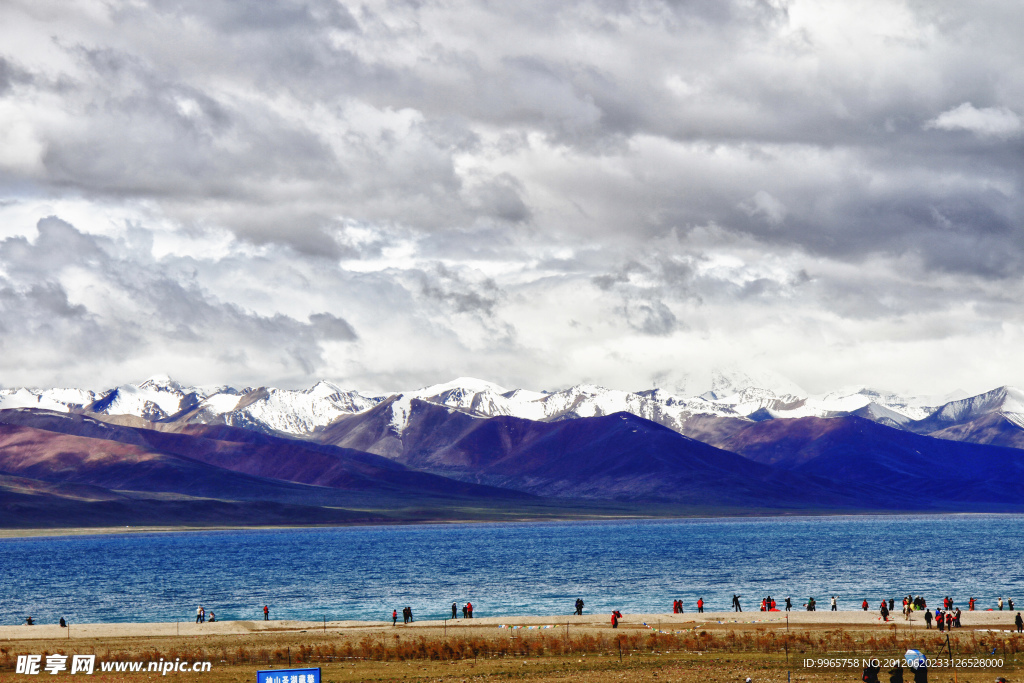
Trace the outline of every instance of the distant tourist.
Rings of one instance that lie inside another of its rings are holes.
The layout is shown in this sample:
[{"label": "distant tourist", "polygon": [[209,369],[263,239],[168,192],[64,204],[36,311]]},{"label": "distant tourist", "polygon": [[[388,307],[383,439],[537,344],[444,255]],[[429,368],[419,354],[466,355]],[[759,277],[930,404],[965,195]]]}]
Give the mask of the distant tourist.
[{"label": "distant tourist", "polygon": [[787,597],[785,601],[785,609],[787,612],[792,610],[792,604],[791,597]]},{"label": "distant tourist", "polygon": [[888,622],[889,611],[887,605],[887,601],[883,600],[880,606],[880,613],[882,618],[884,622]]},{"label": "distant tourist", "polygon": [[1014,602],[1012,598],[1008,598],[1008,607],[1009,611],[1014,611]]},{"label": "distant tourist", "polygon": [[619,621],[622,617],[621,611],[616,610],[612,612],[611,619],[612,628],[618,628]]},{"label": "distant tourist", "polygon": [[961,627],[961,612],[960,608],[957,608],[954,613],[953,622],[956,627],[959,628]]},{"label": "distant tourist", "polygon": [[697,605],[697,609],[698,613],[703,613],[704,611],[704,602],[702,598],[703,597],[699,598],[698,597]]},{"label": "distant tourist", "polygon": [[733,607],[735,612],[742,612],[739,599],[741,596],[737,594],[734,594],[732,600]]},{"label": "distant tourist", "polygon": [[471,602],[467,601],[467,606],[468,618],[472,619],[473,617],[473,607]]},{"label": "distant tourist", "polygon": [[888,607],[891,613],[894,609],[894,599],[890,597]]},{"label": "distant tourist", "polygon": [[393,612],[392,616],[393,620],[393,628],[397,623],[397,609],[394,609]]},{"label": "distant tourist", "polygon": [[583,609],[585,604],[582,598],[577,598],[575,605],[576,610],[575,611],[575,615],[583,615]]},{"label": "distant tourist", "polygon": [[464,605],[463,605],[462,609],[463,619],[468,618],[468,604]]},{"label": "distant tourist", "polygon": [[213,624],[216,620],[215,614],[211,609],[210,615],[208,621]]},{"label": "distant tourist", "polygon": [[199,605],[196,612],[196,624],[202,623],[203,619],[203,606]]},{"label": "distant tourist", "polygon": [[1003,609],[1004,603],[1002,598],[1001,596],[998,600],[998,608],[1001,612]]},{"label": "distant tourist", "polygon": [[944,631],[945,620],[944,619],[943,614],[939,608],[935,608],[935,615],[934,615],[937,627],[940,632]]},{"label": "distant tourist", "polygon": [[975,611],[975,598],[971,597],[968,604],[969,604],[969,611]]},{"label": "distant tourist", "polygon": [[833,595],[830,600],[831,607],[831,611],[837,611],[837,597]]},{"label": "distant tourist", "polygon": [[866,612],[869,608],[868,602],[865,598],[862,603],[862,610]]},{"label": "distant tourist", "polygon": [[457,603],[453,602],[451,607],[452,619],[457,619]]},{"label": "distant tourist", "polygon": [[64,617],[61,617],[59,621],[59,625],[63,628],[67,626],[66,622]]},{"label": "distant tourist", "polygon": [[264,619],[265,621],[269,621],[269,609],[268,605],[265,605],[263,609]]},{"label": "distant tourist", "polygon": [[1019,633],[1024,631],[1024,618],[1023,620],[1021,614],[1019,611],[1016,615],[1015,620],[1016,631]]},{"label": "distant tourist", "polygon": [[931,628],[932,618],[932,616],[930,612],[926,610],[924,613],[924,616],[926,624],[926,628],[929,629]]}]

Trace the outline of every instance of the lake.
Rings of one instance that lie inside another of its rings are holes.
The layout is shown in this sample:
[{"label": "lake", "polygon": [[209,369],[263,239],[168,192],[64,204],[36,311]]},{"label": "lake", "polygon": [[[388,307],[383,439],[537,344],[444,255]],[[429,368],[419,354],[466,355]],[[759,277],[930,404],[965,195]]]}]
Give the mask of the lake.
[{"label": "lake", "polygon": [[949,594],[962,606],[973,595],[981,608],[994,607],[998,597],[1024,599],[1024,515],[944,515],[715,519],[393,526],[314,529],[207,531],[0,539],[0,624],[17,624],[30,614],[42,623],[56,622],[62,615],[72,623],[193,620],[199,602],[223,620],[262,619],[262,605],[269,604],[272,619],[382,620],[409,605],[417,619],[449,617],[451,603],[473,602],[475,616],[571,614],[576,597],[586,600],[585,612],[670,612],[673,599],[683,599],[688,613],[702,596],[708,610],[728,610],[733,592],[742,595],[743,610],[753,610],[762,596],[792,597],[796,610],[812,595],[827,610],[828,595],[838,595],[840,609],[856,609],[866,597],[873,610],[883,598],[921,593],[932,607]]}]

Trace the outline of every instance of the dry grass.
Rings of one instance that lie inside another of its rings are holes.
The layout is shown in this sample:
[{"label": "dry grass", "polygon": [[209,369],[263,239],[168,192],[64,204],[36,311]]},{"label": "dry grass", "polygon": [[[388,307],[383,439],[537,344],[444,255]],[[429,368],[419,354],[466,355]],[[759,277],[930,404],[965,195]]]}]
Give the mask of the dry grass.
[{"label": "dry grass", "polygon": [[[747,675],[761,681],[859,681],[860,668],[830,669],[804,668],[803,660],[827,657],[893,657],[913,647],[935,655],[946,648],[946,636],[934,631],[898,631],[886,627],[794,629],[745,625],[731,625],[662,632],[631,625],[626,629],[590,628],[568,636],[563,632],[540,633],[494,629],[486,634],[446,635],[434,626],[400,631],[358,630],[325,633],[294,632],[176,638],[148,637],[71,641],[9,641],[0,646],[0,680],[38,680],[43,676],[19,676],[14,673],[17,654],[96,654],[98,661],[212,661],[212,673],[168,674],[167,679],[230,683],[254,680],[257,668],[322,667],[324,683],[370,680],[386,681],[460,681],[493,679],[535,681],[577,680],[613,683],[635,680],[690,683],[743,680]],[[998,674],[1012,680],[1018,671],[1017,654],[1024,650],[1024,638],[1017,634],[964,631],[951,634],[950,645],[956,657],[988,657],[994,649],[1006,664],[1000,670],[933,670],[931,681],[992,682]],[[140,681],[160,677],[156,674],[96,674],[93,678],[108,681]]]}]

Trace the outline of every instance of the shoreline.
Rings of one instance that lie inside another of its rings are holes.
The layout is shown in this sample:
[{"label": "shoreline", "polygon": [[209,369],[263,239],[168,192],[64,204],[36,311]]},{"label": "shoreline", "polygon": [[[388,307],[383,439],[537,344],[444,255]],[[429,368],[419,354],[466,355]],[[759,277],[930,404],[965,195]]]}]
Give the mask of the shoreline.
[{"label": "shoreline", "polygon": [[[16,625],[0,625],[0,640],[13,641],[32,640],[189,637],[305,633],[337,636],[364,633],[400,633],[406,630],[442,630],[453,634],[488,631],[496,635],[518,631],[520,635],[543,634],[552,629],[612,630],[609,622],[610,614],[585,614],[581,616],[573,615],[483,617],[451,620],[426,620],[394,625],[389,621],[365,621],[353,620],[317,621],[282,620],[227,621],[199,624],[190,621],[172,622],[121,622],[70,624],[66,629],[56,624]],[[697,629],[750,628],[776,630],[790,628],[850,628],[927,631],[922,613],[915,613],[910,621],[900,614],[883,623],[877,611],[847,610],[846,611],[732,612],[624,614],[620,622],[620,632],[639,629],[678,631]],[[962,612],[963,627],[951,632],[1012,632],[1016,610]]]},{"label": "shoreline", "polygon": [[816,513],[808,511],[781,511],[775,514],[757,511],[747,513],[707,515],[646,515],[636,514],[610,515],[606,514],[557,516],[540,518],[527,516],[517,519],[452,519],[357,522],[338,524],[253,525],[169,526],[156,525],[134,526],[35,528],[0,528],[0,539],[44,538],[145,533],[185,533],[211,531],[254,531],[405,526],[475,524],[553,523],[592,521],[683,520],[730,520],[780,518],[786,519],[831,517],[837,518],[876,516],[880,517],[991,516],[1003,517],[1024,516],[1022,512],[988,512],[938,511],[934,512],[876,511],[869,510],[860,512],[826,512]]}]

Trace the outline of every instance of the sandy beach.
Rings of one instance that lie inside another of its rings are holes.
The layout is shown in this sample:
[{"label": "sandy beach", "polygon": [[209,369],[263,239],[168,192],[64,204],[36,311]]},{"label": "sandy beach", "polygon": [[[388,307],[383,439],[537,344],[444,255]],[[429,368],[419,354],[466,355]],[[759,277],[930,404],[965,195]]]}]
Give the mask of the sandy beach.
[{"label": "sandy beach", "polygon": [[[496,617],[449,620],[426,620],[392,626],[391,621],[295,621],[289,620],[227,621],[199,624],[192,622],[116,623],[70,624],[67,629],[55,624],[17,625],[0,626],[0,640],[101,639],[105,638],[222,636],[297,633],[343,634],[437,630],[456,635],[499,631],[502,627],[542,632],[548,627],[611,631],[609,614],[586,614],[582,616],[571,615]],[[917,612],[908,621],[900,614],[884,623],[877,611],[849,610],[848,611],[734,612],[623,614],[619,629],[652,627],[671,630],[700,628],[757,627],[771,629],[786,628],[808,628],[839,627],[901,629],[926,629],[923,613]],[[988,611],[963,612],[961,632],[978,629],[1011,632],[1013,628],[1014,611]]]}]

